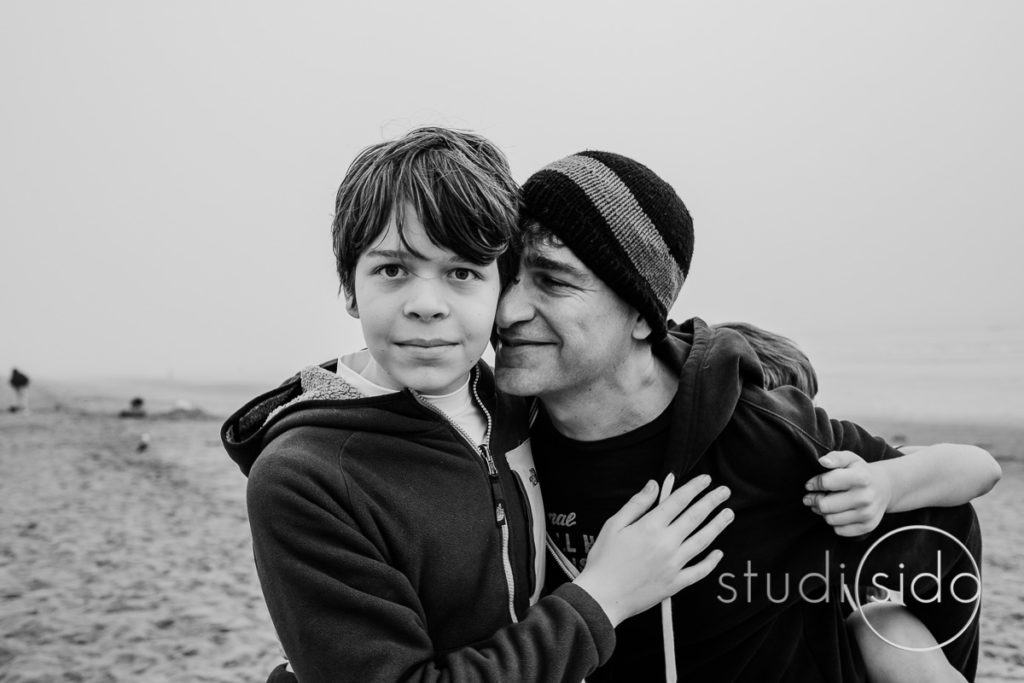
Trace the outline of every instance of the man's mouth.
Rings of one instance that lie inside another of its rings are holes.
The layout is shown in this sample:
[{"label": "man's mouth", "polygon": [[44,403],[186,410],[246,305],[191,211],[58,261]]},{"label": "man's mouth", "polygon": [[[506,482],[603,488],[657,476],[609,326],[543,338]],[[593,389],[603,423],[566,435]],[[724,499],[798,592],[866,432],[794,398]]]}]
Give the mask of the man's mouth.
[{"label": "man's mouth", "polygon": [[554,343],[552,342],[519,337],[507,337],[498,335],[501,346],[511,348],[547,345]]}]

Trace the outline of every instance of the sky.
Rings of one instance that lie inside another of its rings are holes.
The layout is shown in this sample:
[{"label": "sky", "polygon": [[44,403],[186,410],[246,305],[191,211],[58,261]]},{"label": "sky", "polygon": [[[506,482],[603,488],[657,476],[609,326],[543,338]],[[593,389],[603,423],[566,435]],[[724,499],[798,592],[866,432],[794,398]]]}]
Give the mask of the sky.
[{"label": "sky", "polygon": [[640,160],[672,184],[694,215],[696,242],[692,271],[672,314],[676,319],[745,320],[793,336],[824,366],[841,364],[900,339],[900,353],[912,358],[921,344],[1009,344],[1024,373],[1024,276],[1018,264],[1024,248],[1024,2],[1012,1],[628,3],[588,2],[323,2],[64,2],[6,1],[0,10],[0,365],[51,378],[126,376],[238,382],[282,378],[300,367],[361,346],[358,322],[348,317],[339,297],[329,233],[335,191],[354,155],[365,146],[429,123],[484,133],[505,151],[518,181],[549,162],[586,148],[613,151]]}]

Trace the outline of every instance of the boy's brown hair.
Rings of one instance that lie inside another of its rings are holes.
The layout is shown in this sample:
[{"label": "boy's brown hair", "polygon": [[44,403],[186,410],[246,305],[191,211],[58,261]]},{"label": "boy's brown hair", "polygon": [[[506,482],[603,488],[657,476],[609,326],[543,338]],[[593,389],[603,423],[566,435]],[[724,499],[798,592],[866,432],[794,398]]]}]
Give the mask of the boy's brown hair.
[{"label": "boy's brown hair", "polygon": [[414,208],[432,243],[454,252],[471,263],[485,266],[505,252],[517,229],[520,190],[512,177],[505,157],[496,146],[484,137],[469,132],[436,127],[424,127],[413,130],[396,140],[383,142],[365,148],[355,157],[338,189],[332,231],[340,289],[349,297],[354,297],[354,272],[359,256],[381,236],[393,214],[401,243],[415,254],[404,236],[406,203]]},{"label": "boy's brown hair", "polygon": [[818,392],[818,382],[815,370],[806,354],[789,338],[768,331],[748,323],[736,322],[719,323],[713,327],[733,330],[742,335],[754,350],[762,366],[765,382],[765,388],[770,390],[782,386],[794,386],[812,399]]}]

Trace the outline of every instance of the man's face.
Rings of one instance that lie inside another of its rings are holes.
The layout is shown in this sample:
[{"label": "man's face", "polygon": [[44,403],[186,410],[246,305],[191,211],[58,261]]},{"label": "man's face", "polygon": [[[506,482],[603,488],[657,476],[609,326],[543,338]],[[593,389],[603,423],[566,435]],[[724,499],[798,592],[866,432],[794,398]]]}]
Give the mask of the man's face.
[{"label": "man's face", "polygon": [[635,344],[634,332],[644,337],[650,330],[636,311],[617,295],[566,247],[542,242],[528,247],[523,255],[516,280],[507,287],[499,303],[497,317],[499,343],[496,354],[496,378],[499,389],[511,394],[549,399],[570,398],[599,389],[601,382],[613,376]]},{"label": "man's face", "polygon": [[431,243],[422,223],[412,207],[406,207],[404,234],[407,242],[420,256],[416,255],[402,244],[393,218],[378,240],[360,256],[355,269],[355,301],[349,300],[349,311],[360,320],[368,350],[373,358],[386,374],[382,383],[393,389],[408,387],[425,394],[445,394],[459,388],[483,353],[490,339],[500,287],[497,262],[482,266],[468,262],[454,252]]}]

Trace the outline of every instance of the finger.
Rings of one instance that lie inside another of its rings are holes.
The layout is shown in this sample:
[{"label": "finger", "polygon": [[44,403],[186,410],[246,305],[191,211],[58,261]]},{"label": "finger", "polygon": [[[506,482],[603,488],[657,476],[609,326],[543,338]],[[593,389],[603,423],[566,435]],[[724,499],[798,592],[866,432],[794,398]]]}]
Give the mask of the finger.
[{"label": "finger", "polygon": [[837,472],[858,472],[858,469],[848,469],[855,465],[863,462],[861,457],[850,451],[833,451],[819,459],[819,463],[823,466],[831,468],[829,472],[824,472],[808,480],[804,486],[809,490],[828,490],[828,484]]},{"label": "finger", "polygon": [[861,536],[871,531],[870,525],[863,523],[856,523],[854,524],[834,527],[834,530],[837,535],[844,537],[854,537]]},{"label": "finger", "polygon": [[633,523],[645,515],[657,498],[658,492],[658,486],[654,480],[649,480],[645,486],[637,493],[632,496],[621,508],[606,521],[605,526],[610,528],[621,529]]},{"label": "finger", "polygon": [[806,487],[808,491],[839,491],[865,485],[865,472],[858,468],[844,468],[836,470],[832,470],[816,476],[807,482]]},{"label": "finger", "polygon": [[708,576],[718,564],[723,556],[722,551],[716,549],[699,562],[691,566],[685,567],[680,571],[676,581],[676,591],[680,590],[687,587]]},{"label": "finger", "polygon": [[712,478],[708,475],[700,475],[693,478],[672,493],[646,516],[648,521],[659,526],[667,526],[689,505],[696,496],[710,484]]},{"label": "finger", "polygon": [[718,513],[708,524],[692,535],[686,534],[680,538],[679,566],[683,566],[706,549],[722,532],[733,520],[735,516],[731,509],[727,508]]},{"label": "finger", "polygon": [[674,536],[681,543],[696,529],[701,526],[714,511],[730,497],[731,493],[728,487],[720,486],[707,493],[681,513],[670,525]]},{"label": "finger", "polygon": [[838,513],[823,515],[823,519],[831,526],[838,527],[864,523],[868,521],[870,517],[866,510],[846,510]]},{"label": "finger", "polygon": [[859,456],[851,451],[832,451],[819,459],[819,463],[823,466],[832,469],[840,468],[849,466],[862,459]]},{"label": "finger", "polygon": [[808,493],[802,499],[802,503],[816,514],[821,514],[820,505],[820,500],[826,495],[822,493]]},{"label": "finger", "polygon": [[868,503],[859,489],[842,491],[828,494],[822,493],[812,493],[804,496],[803,503],[819,514],[830,514],[865,507]]},{"label": "finger", "polygon": [[673,472],[670,472],[665,478],[660,490],[658,498],[658,503],[660,504],[664,502],[673,491],[675,480],[675,476]]}]

